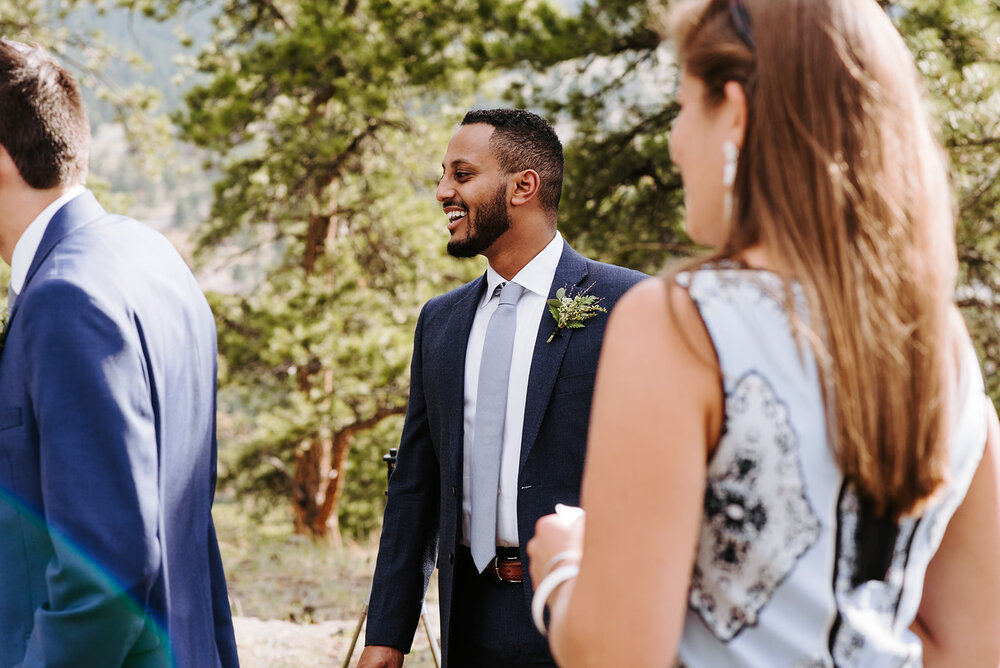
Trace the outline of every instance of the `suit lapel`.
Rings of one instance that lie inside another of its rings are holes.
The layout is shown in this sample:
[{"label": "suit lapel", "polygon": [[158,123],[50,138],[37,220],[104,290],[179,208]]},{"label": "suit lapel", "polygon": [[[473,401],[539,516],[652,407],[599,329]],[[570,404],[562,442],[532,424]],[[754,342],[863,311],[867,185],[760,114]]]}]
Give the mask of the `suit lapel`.
[{"label": "suit lapel", "polygon": [[[546,305],[536,338],[528,384],[519,463],[522,469],[536,438],[548,406],[549,400],[573,330],[566,329],[557,334],[550,342],[546,342],[554,329],[554,321]],[[586,260],[565,242],[564,248],[551,285],[548,298],[552,299],[559,288],[579,287],[587,277],[588,272]]]},{"label": "suit lapel", "polygon": [[[462,453],[464,440],[464,387],[467,343],[477,308],[486,285],[485,275],[466,285],[461,296],[449,309],[448,318],[444,327],[439,330],[444,338],[434,349],[441,351],[442,369],[446,370],[445,387],[442,392],[442,405],[447,412],[444,422],[450,426],[449,432],[451,436],[450,459],[451,469],[461,482]],[[463,341],[466,345],[455,345]]]},{"label": "suit lapel", "polygon": [[22,298],[27,292],[31,281],[41,265],[61,240],[79,228],[106,214],[103,208],[90,191],[85,191],[65,204],[54,214],[47,227],[27,273],[25,281],[8,319],[8,329],[23,300]]}]

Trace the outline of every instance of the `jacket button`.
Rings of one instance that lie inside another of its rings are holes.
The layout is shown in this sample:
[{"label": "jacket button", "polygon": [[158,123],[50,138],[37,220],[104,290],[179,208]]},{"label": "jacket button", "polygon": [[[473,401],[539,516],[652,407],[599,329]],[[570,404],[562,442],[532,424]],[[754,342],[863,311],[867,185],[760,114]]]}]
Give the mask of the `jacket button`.
[{"label": "jacket button", "polygon": [[451,489],[453,497],[457,497],[457,487],[453,485]]},{"label": "jacket button", "polygon": [[454,565],[454,553],[449,553],[448,559],[449,565]]}]

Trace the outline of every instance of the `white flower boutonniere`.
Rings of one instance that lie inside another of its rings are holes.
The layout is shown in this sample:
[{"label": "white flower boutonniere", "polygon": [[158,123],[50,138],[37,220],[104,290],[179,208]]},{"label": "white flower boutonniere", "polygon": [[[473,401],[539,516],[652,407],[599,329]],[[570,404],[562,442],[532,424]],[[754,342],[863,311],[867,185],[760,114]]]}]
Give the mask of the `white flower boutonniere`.
[{"label": "white flower boutonniere", "polygon": [[578,329],[584,327],[584,321],[600,313],[607,313],[606,309],[599,305],[603,299],[587,293],[592,285],[573,296],[571,287],[569,293],[564,287],[557,290],[555,298],[547,300],[549,310],[556,322],[552,333],[546,341],[550,342],[563,328]]}]

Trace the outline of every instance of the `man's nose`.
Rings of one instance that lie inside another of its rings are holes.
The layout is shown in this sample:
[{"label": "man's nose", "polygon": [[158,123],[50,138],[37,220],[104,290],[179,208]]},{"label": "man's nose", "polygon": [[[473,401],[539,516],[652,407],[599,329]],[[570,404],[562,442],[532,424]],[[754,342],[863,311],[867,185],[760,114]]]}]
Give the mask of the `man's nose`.
[{"label": "man's nose", "polygon": [[454,197],[455,194],[454,189],[450,183],[446,178],[442,178],[438,184],[436,192],[436,199],[441,202]]}]

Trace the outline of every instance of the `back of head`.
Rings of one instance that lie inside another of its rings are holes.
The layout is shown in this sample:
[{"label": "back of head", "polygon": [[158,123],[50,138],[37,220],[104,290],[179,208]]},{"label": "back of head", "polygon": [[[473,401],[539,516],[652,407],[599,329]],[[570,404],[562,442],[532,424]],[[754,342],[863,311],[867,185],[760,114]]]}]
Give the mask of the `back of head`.
[{"label": "back of head", "polygon": [[760,242],[802,283],[813,313],[821,315],[810,334],[825,380],[829,428],[842,470],[881,515],[897,516],[913,510],[936,490],[945,477],[947,312],[952,299],[956,269],[951,203],[944,155],[931,132],[911,56],[891,22],[874,0],[693,0],[673,10],[669,21],[683,67],[706,84],[708,106],[722,101],[727,80],[739,82],[747,98],[747,126],[734,185],[733,222],[721,255],[730,257]]},{"label": "back of head", "polygon": [[561,142],[550,124],[538,115],[519,109],[470,110],[463,119],[462,125],[481,123],[493,126],[494,131],[490,138],[490,149],[504,171],[510,173],[531,169],[540,175],[539,202],[554,218],[558,210],[562,187],[564,158]]},{"label": "back of head", "polygon": [[77,82],[57,61],[41,48],[0,39],[0,144],[6,149],[23,178],[31,188],[44,189],[83,183],[86,178],[89,156],[89,123]]}]

